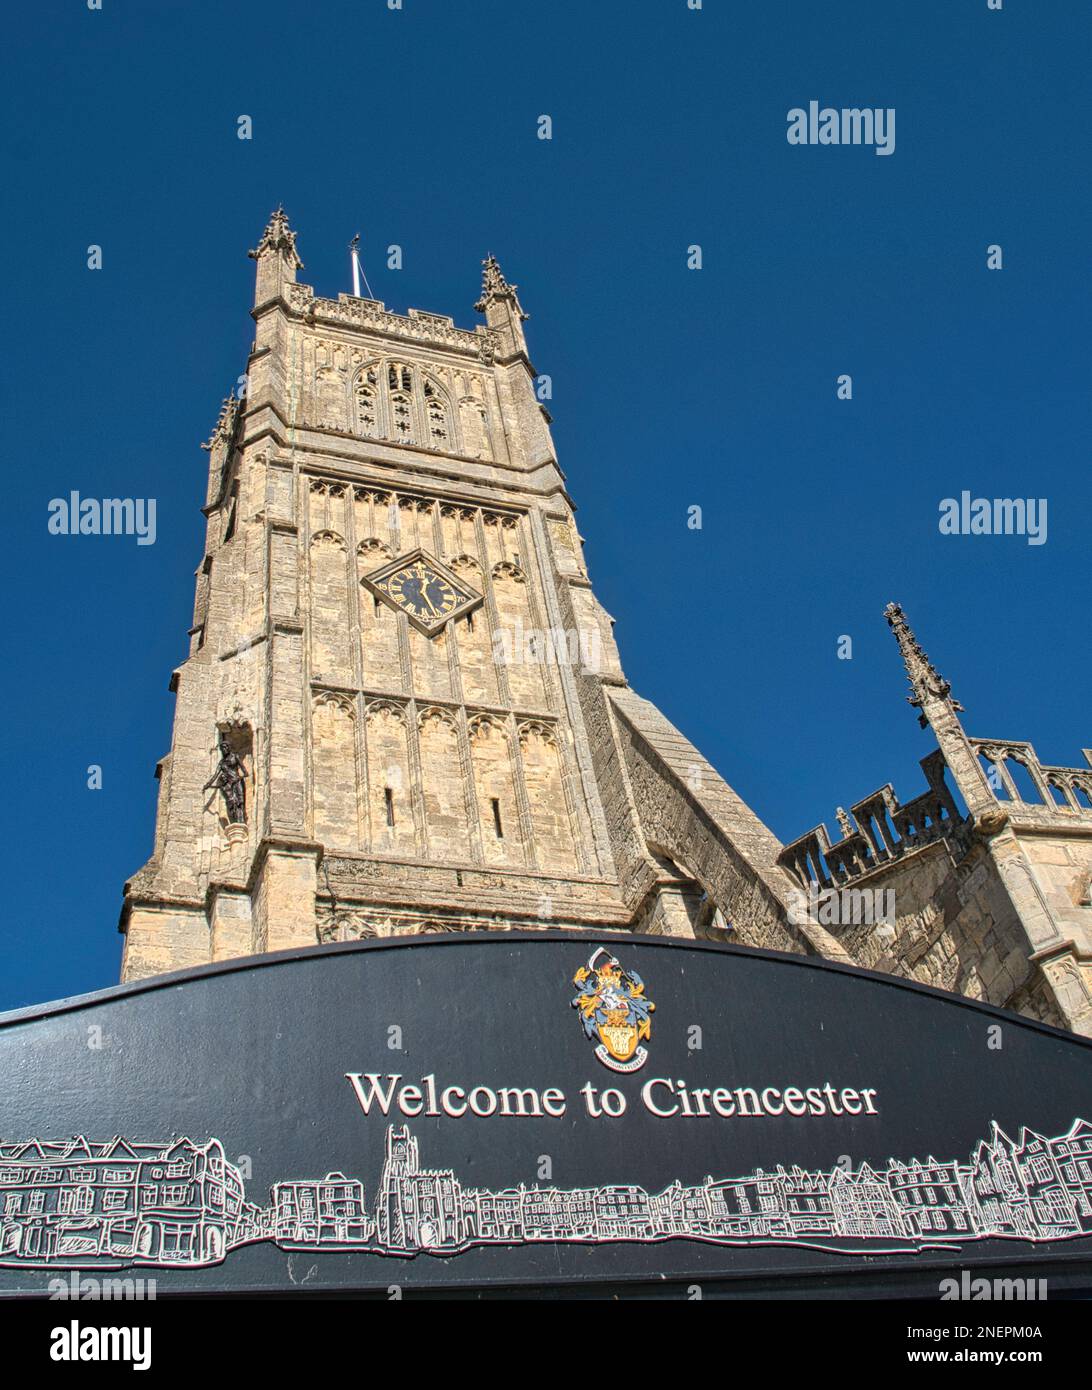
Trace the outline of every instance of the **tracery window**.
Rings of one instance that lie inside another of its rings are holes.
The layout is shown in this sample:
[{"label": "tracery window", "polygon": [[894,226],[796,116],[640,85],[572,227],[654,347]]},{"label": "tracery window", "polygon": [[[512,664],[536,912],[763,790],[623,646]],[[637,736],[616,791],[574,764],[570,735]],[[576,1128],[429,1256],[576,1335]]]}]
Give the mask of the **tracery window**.
[{"label": "tracery window", "polygon": [[451,450],[455,448],[453,411],[445,388],[419,368],[402,363],[387,361],[364,366],[358,373],[353,384],[354,432],[366,437],[388,439],[401,443],[422,443],[438,449]]},{"label": "tracery window", "polygon": [[413,428],[412,397],[407,393],[399,391],[391,393],[391,411],[392,437],[401,442],[413,442]]},{"label": "tracery window", "polygon": [[378,374],[374,368],[365,368],[357,377],[354,393],[356,431],[367,436],[375,437],[381,433],[380,426],[378,387]]},{"label": "tracery window", "polygon": [[423,389],[430,442],[439,448],[448,447],[450,434],[446,405],[431,381],[426,380]]}]

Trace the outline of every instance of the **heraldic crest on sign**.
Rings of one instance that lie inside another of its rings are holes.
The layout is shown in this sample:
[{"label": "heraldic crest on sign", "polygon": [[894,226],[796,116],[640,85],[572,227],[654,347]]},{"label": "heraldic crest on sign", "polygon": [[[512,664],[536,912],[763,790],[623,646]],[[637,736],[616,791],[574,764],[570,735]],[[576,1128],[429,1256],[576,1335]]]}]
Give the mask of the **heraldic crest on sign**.
[{"label": "heraldic crest on sign", "polygon": [[571,1002],[579,1011],[585,1034],[591,1040],[599,1040],[594,1052],[603,1064],[615,1071],[630,1072],[638,1070],[647,1059],[648,1051],[640,1044],[650,1038],[651,1028],[650,1015],[656,1007],[645,995],[645,984],[636,972],[626,971],[615,956],[600,946],[574,975],[573,982],[580,992]]}]

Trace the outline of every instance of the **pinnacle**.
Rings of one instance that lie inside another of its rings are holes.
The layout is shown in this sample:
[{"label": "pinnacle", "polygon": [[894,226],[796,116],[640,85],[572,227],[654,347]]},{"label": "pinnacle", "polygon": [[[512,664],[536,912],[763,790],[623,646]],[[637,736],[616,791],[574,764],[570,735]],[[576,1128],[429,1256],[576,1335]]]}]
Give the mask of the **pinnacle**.
[{"label": "pinnacle", "polygon": [[477,311],[484,312],[487,303],[493,299],[515,294],[518,287],[507,282],[496,258],[490,253],[482,262],[483,271],[482,278],[482,292],[480,300],[474,305]]},{"label": "pinnacle", "polygon": [[[884,615],[898,642],[913,694],[908,699],[909,703],[920,711],[925,694],[949,700],[954,710],[961,711],[963,707],[951,695],[951,684],[939,674],[918,641],[901,606],[891,601],[884,610]],[[925,723],[925,717],[922,713],[921,720]]]},{"label": "pinnacle", "polygon": [[218,439],[230,437],[234,425],[238,402],[234,394],[230,394],[222,402],[216,423],[208,441],[200,446],[204,451],[211,451]]},{"label": "pinnacle", "polygon": [[296,249],[296,235],[291,229],[283,204],[279,204],[271,215],[261,239],[256,248],[248,253],[250,258],[257,259],[269,252],[282,252],[294,261],[297,269],[303,269],[303,264]]}]

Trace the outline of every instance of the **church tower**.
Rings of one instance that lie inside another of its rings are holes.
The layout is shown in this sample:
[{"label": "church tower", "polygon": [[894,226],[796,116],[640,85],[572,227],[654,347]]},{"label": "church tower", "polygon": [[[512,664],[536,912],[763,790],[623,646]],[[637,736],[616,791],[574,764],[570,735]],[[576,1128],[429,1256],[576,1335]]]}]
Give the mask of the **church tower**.
[{"label": "church tower", "polygon": [[910,677],[911,702],[938,745],[921,760],[928,788],[902,804],[889,783],[837,814],[839,839],[821,824],[784,846],[661,713],[627,686],[608,617],[595,596],[526,341],[518,291],[488,257],[473,332],[434,312],[391,313],[378,301],[345,295],[327,300],[296,279],[302,264],[283,209],[275,212],[256,249],[255,336],[242,397],[225,400],[210,440],[206,527],[188,655],[171,679],[177,699],[171,751],[162,759],[154,855],[124,887],[124,980],[250,955],[383,935],[563,927],[693,937],[816,955],[929,983],[1092,1035],[1092,748],[1083,767],[1042,765],[1029,742],[970,737],[956,703],[895,604],[886,613]]},{"label": "church tower", "polygon": [[412,309],[404,317],[367,298],[323,298],[296,279],[302,263],[284,211],[277,210],[256,247],[255,335],[243,397],[225,400],[208,445],[207,528],[187,657],[171,678],[177,700],[171,752],[162,760],[154,856],[125,886],[123,979],[269,951],[389,934],[562,926],[703,936],[840,955],[821,928],[790,926],[785,908],[792,877],[775,861],[782,846],[659,713],[627,689],[608,617],[594,595],[524,334],[525,312],[495,258],[485,260],[477,329],[469,332],[441,314]]}]

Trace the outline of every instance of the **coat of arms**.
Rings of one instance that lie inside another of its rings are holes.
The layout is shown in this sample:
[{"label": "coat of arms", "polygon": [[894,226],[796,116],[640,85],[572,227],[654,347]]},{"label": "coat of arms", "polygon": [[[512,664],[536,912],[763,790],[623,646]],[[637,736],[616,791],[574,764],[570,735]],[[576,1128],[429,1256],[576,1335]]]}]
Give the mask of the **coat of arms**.
[{"label": "coat of arms", "polygon": [[645,985],[638,973],[624,970],[616,958],[600,946],[572,978],[580,993],[570,1003],[579,1010],[585,1034],[591,1040],[599,1040],[594,1052],[603,1064],[615,1071],[630,1072],[638,1070],[647,1059],[648,1050],[639,1044],[651,1037],[650,1015],[656,1007],[645,995]]}]

